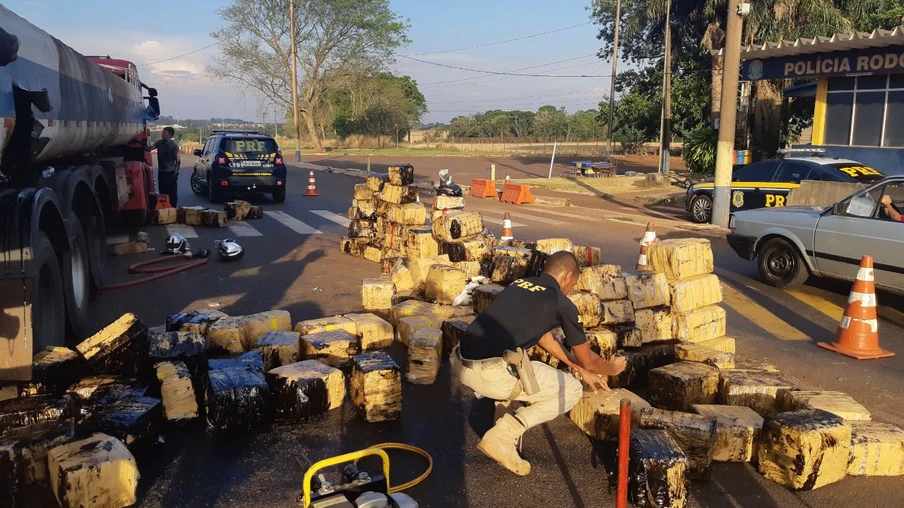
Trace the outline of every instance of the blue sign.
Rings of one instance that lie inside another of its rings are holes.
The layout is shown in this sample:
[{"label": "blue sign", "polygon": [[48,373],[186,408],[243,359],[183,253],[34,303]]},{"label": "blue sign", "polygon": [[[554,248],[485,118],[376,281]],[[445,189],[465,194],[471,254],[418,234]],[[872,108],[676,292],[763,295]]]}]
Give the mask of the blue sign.
[{"label": "blue sign", "polygon": [[885,47],[771,58],[745,60],[741,65],[742,79],[747,80],[807,78],[856,75],[904,73],[904,45]]}]

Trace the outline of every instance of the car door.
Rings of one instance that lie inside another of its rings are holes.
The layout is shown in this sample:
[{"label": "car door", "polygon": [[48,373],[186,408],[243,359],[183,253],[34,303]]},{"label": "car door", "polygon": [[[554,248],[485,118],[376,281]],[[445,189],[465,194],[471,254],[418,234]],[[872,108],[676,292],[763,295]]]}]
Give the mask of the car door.
[{"label": "car door", "polygon": [[855,279],[862,256],[869,255],[873,256],[875,280],[879,284],[904,289],[904,222],[892,220],[885,215],[879,201],[883,195],[890,195],[899,210],[904,211],[904,182],[895,182],[887,184],[880,184],[843,202],[844,212],[837,214],[831,209],[827,211],[817,224],[814,240],[814,256],[817,268],[820,272],[848,279]]},{"label": "car door", "polygon": [[195,169],[199,176],[202,180],[206,179],[207,172],[209,168],[212,147],[215,141],[215,138],[209,138],[206,142],[202,150],[202,154],[196,164]]},{"label": "car door", "polygon": [[787,197],[791,190],[800,186],[801,180],[820,180],[819,174],[809,163],[798,161],[790,161],[786,160],[781,163],[774,176],[771,184],[760,189],[764,192],[765,207],[780,207],[785,206]]},{"label": "car door", "polygon": [[748,165],[738,170],[733,174],[732,181],[731,211],[744,209],[763,208],[766,204],[766,198],[763,188],[769,186],[779,162],[775,160],[765,160]]}]

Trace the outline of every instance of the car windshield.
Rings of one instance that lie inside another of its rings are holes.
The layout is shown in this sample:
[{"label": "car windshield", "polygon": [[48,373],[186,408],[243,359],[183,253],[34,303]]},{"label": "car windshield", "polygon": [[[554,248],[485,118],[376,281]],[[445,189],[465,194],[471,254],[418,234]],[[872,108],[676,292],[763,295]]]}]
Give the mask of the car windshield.
[{"label": "car windshield", "polygon": [[868,183],[884,177],[884,174],[873,168],[857,163],[849,162],[841,163],[843,162],[826,164],[825,166],[830,167],[836,170],[838,175],[845,181],[850,182],[855,182]]},{"label": "car windshield", "polygon": [[250,155],[272,154],[277,152],[277,146],[274,140],[271,139],[225,138],[222,144],[222,151],[229,153],[236,153]]}]

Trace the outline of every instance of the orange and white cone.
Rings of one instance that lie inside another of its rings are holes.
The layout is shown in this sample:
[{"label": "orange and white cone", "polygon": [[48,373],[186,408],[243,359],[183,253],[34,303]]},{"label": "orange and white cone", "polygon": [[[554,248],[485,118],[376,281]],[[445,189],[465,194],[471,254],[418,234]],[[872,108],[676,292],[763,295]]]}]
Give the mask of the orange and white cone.
[{"label": "orange and white cone", "polygon": [[303,195],[313,197],[320,196],[317,190],[316,183],[313,170],[309,171],[309,179],[308,181],[307,192]]},{"label": "orange and white cone", "polygon": [[848,305],[841,319],[835,341],[831,343],[819,342],[819,346],[832,351],[859,359],[876,359],[894,356],[894,352],[883,350],[879,346],[877,311],[877,300],[875,292],[873,257],[868,255],[863,255],[858,273],[848,300]]},{"label": "orange and white cone", "polygon": [[510,175],[507,174],[505,178],[505,184],[510,184]]},{"label": "orange and white cone", "polygon": [[513,240],[512,221],[511,223],[510,215],[507,211],[504,216],[503,223],[502,232],[500,238],[501,241]]},{"label": "orange and white cone", "polygon": [[640,242],[640,251],[636,267],[636,270],[648,270],[648,260],[647,255],[648,247],[658,242],[654,228],[653,222],[648,222],[645,234],[644,235]]}]

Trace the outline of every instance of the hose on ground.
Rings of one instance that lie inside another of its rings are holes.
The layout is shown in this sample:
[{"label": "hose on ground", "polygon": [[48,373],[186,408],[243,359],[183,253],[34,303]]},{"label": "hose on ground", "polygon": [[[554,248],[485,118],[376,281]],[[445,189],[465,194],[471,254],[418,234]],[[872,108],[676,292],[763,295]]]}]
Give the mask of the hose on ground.
[{"label": "hose on ground", "polygon": [[194,268],[201,266],[207,263],[207,258],[193,259],[180,264],[163,266],[151,266],[174,261],[184,261],[186,258],[182,256],[170,255],[151,260],[141,262],[131,265],[128,269],[128,273],[135,274],[154,274],[150,276],[135,280],[105,286],[100,290],[111,290],[127,288],[157,280]]},{"label": "hose on ground", "polygon": [[432,456],[423,449],[403,443],[389,442],[375,445],[369,448],[388,450],[393,449],[406,451],[414,453],[423,457],[427,460],[428,466],[424,473],[412,480],[396,486],[389,485],[389,493],[394,493],[403,491],[411,488],[421,483],[432,473],[433,467],[433,461]]}]

